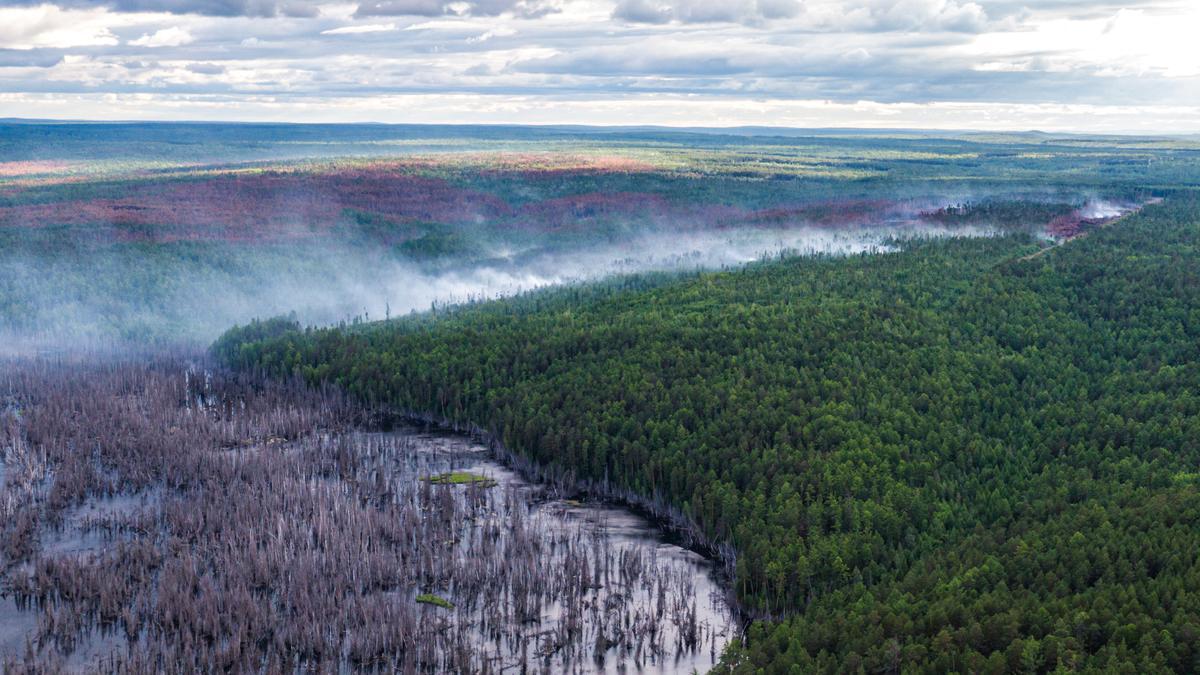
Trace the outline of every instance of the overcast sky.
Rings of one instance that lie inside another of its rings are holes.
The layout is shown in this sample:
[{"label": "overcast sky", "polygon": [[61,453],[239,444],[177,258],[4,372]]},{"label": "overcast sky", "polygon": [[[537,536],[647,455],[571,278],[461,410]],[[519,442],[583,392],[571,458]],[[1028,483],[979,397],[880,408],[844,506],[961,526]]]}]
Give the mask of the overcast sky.
[{"label": "overcast sky", "polygon": [[364,0],[356,3],[319,0],[96,0],[0,0],[0,116],[103,119],[199,119],[410,122],[828,126],[1200,133],[1200,0],[581,0]]}]

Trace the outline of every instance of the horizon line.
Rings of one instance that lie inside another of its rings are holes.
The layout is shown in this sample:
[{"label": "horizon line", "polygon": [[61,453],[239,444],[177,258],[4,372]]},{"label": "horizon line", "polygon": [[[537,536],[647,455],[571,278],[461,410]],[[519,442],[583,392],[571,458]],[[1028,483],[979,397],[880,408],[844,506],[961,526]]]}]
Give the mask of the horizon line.
[{"label": "horizon line", "polygon": [[941,135],[1032,135],[1051,137],[1175,139],[1200,137],[1200,133],[1187,131],[1154,133],[1109,131],[1099,132],[1075,131],[1048,131],[1032,128],[1016,128],[1003,130],[959,128],[864,126],[786,126],[743,124],[731,125],[645,124],[644,125],[492,122],[452,122],[308,121],[193,119],[117,119],[53,118],[6,116],[0,118],[0,124],[40,125],[175,125],[272,126],[412,127],[495,128],[565,130],[585,131],[648,132],[658,131],[702,133],[760,132],[752,135],[765,135],[774,132],[813,133],[885,133]]}]

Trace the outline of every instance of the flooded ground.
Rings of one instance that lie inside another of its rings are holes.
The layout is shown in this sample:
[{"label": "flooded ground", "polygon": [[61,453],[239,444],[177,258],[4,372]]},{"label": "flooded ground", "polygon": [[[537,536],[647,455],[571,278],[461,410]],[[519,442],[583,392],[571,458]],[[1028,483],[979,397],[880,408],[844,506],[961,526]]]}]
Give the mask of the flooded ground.
[{"label": "flooded ground", "polygon": [[485,446],[464,436],[407,429],[372,433],[373,415],[336,392],[206,371],[192,363],[169,361],[81,366],[26,363],[9,370],[4,393],[15,401],[0,421],[0,669],[143,672],[322,670],[484,673],[689,673],[709,670],[738,630],[712,562],[673,543],[648,520],[614,505],[557,498],[493,459]]},{"label": "flooded ground", "polygon": [[[415,475],[436,476],[455,471],[495,481],[495,490],[512,492],[527,508],[531,526],[590,544],[585,556],[599,579],[582,598],[581,607],[592,614],[586,630],[592,637],[580,640],[585,649],[541,664],[555,672],[607,673],[703,673],[715,664],[726,644],[737,635],[737,625],[724,588],[718,583],[715,565],[703,556],[666,540],[663,532],[648,520],[617,505],[547,497],[541,486],[530,483],[489,456],[487,447],[461,435],[422,432],[412,429],[399,432],[399,436],[410,439],[418,467]],[[524,634],[535,641],[566,619],[571,609],[550,598],[533,619],[524,625]],[[524,654],[481,641],[481,649],[490,652],[497,663],[518,667],[529,666]],[[618,566],[637,567],[639,574],[622,577]],[[545,562],[555,565],[565,562],[552,551]],[[614,644],[602,648],[600,640]],[[473,621],[468,615],[459,620]]]}]

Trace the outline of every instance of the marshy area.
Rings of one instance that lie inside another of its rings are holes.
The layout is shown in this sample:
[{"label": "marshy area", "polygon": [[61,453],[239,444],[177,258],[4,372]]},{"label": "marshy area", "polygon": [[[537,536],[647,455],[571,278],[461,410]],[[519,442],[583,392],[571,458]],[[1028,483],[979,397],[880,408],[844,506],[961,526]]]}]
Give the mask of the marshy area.
[{"label": "marshy area", "polygon": [[210,369],[190,354],[140,359],[7,361],[0,374],[0,671],[158,672],[371,670],[476,673],[703,672],[737,634],[736,621],[710,561],[673,543],[644,518],[610,504],[566,500],[495,461],[484,445],[458,435],[407,428],[380,430],[382,417],[335,391]]}]

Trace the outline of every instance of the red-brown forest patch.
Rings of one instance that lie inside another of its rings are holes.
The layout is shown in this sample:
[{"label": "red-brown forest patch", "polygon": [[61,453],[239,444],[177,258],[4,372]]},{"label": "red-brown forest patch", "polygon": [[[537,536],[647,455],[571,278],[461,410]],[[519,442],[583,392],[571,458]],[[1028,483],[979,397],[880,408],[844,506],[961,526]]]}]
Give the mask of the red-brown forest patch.
[{"label": "red-brown forest patch", "polygon": [[[625,221],[637,225],[698,229],[739,225],[770,226],[800,224],[834,227],[875,220],[894,205],[880,201],[835,201],[760,210],[725,205],[683,203],[652,192],[588,192],[513,205],[501,197],[445,178],[420,174],[420,163],[407,160],[340,165],[207,174],[200,177],[136,180],[107,189],[99,198],[74,198],[0,208],[0,227],[35,227],[48,225],[95,226],[95,235],[122,241],[226,240],[231,241],[277,240],[324,235],[344,221],[347,210],[369,213],[394,222],[480,223],[538,231],[550,231]],[[638,170],[650,166],[623,158],[504,155],[487,157],[495,166],[522,170],[503,174],[518,182],[566,171]],[[462,167],[463,158],[457,156],[455,166]]]}]

